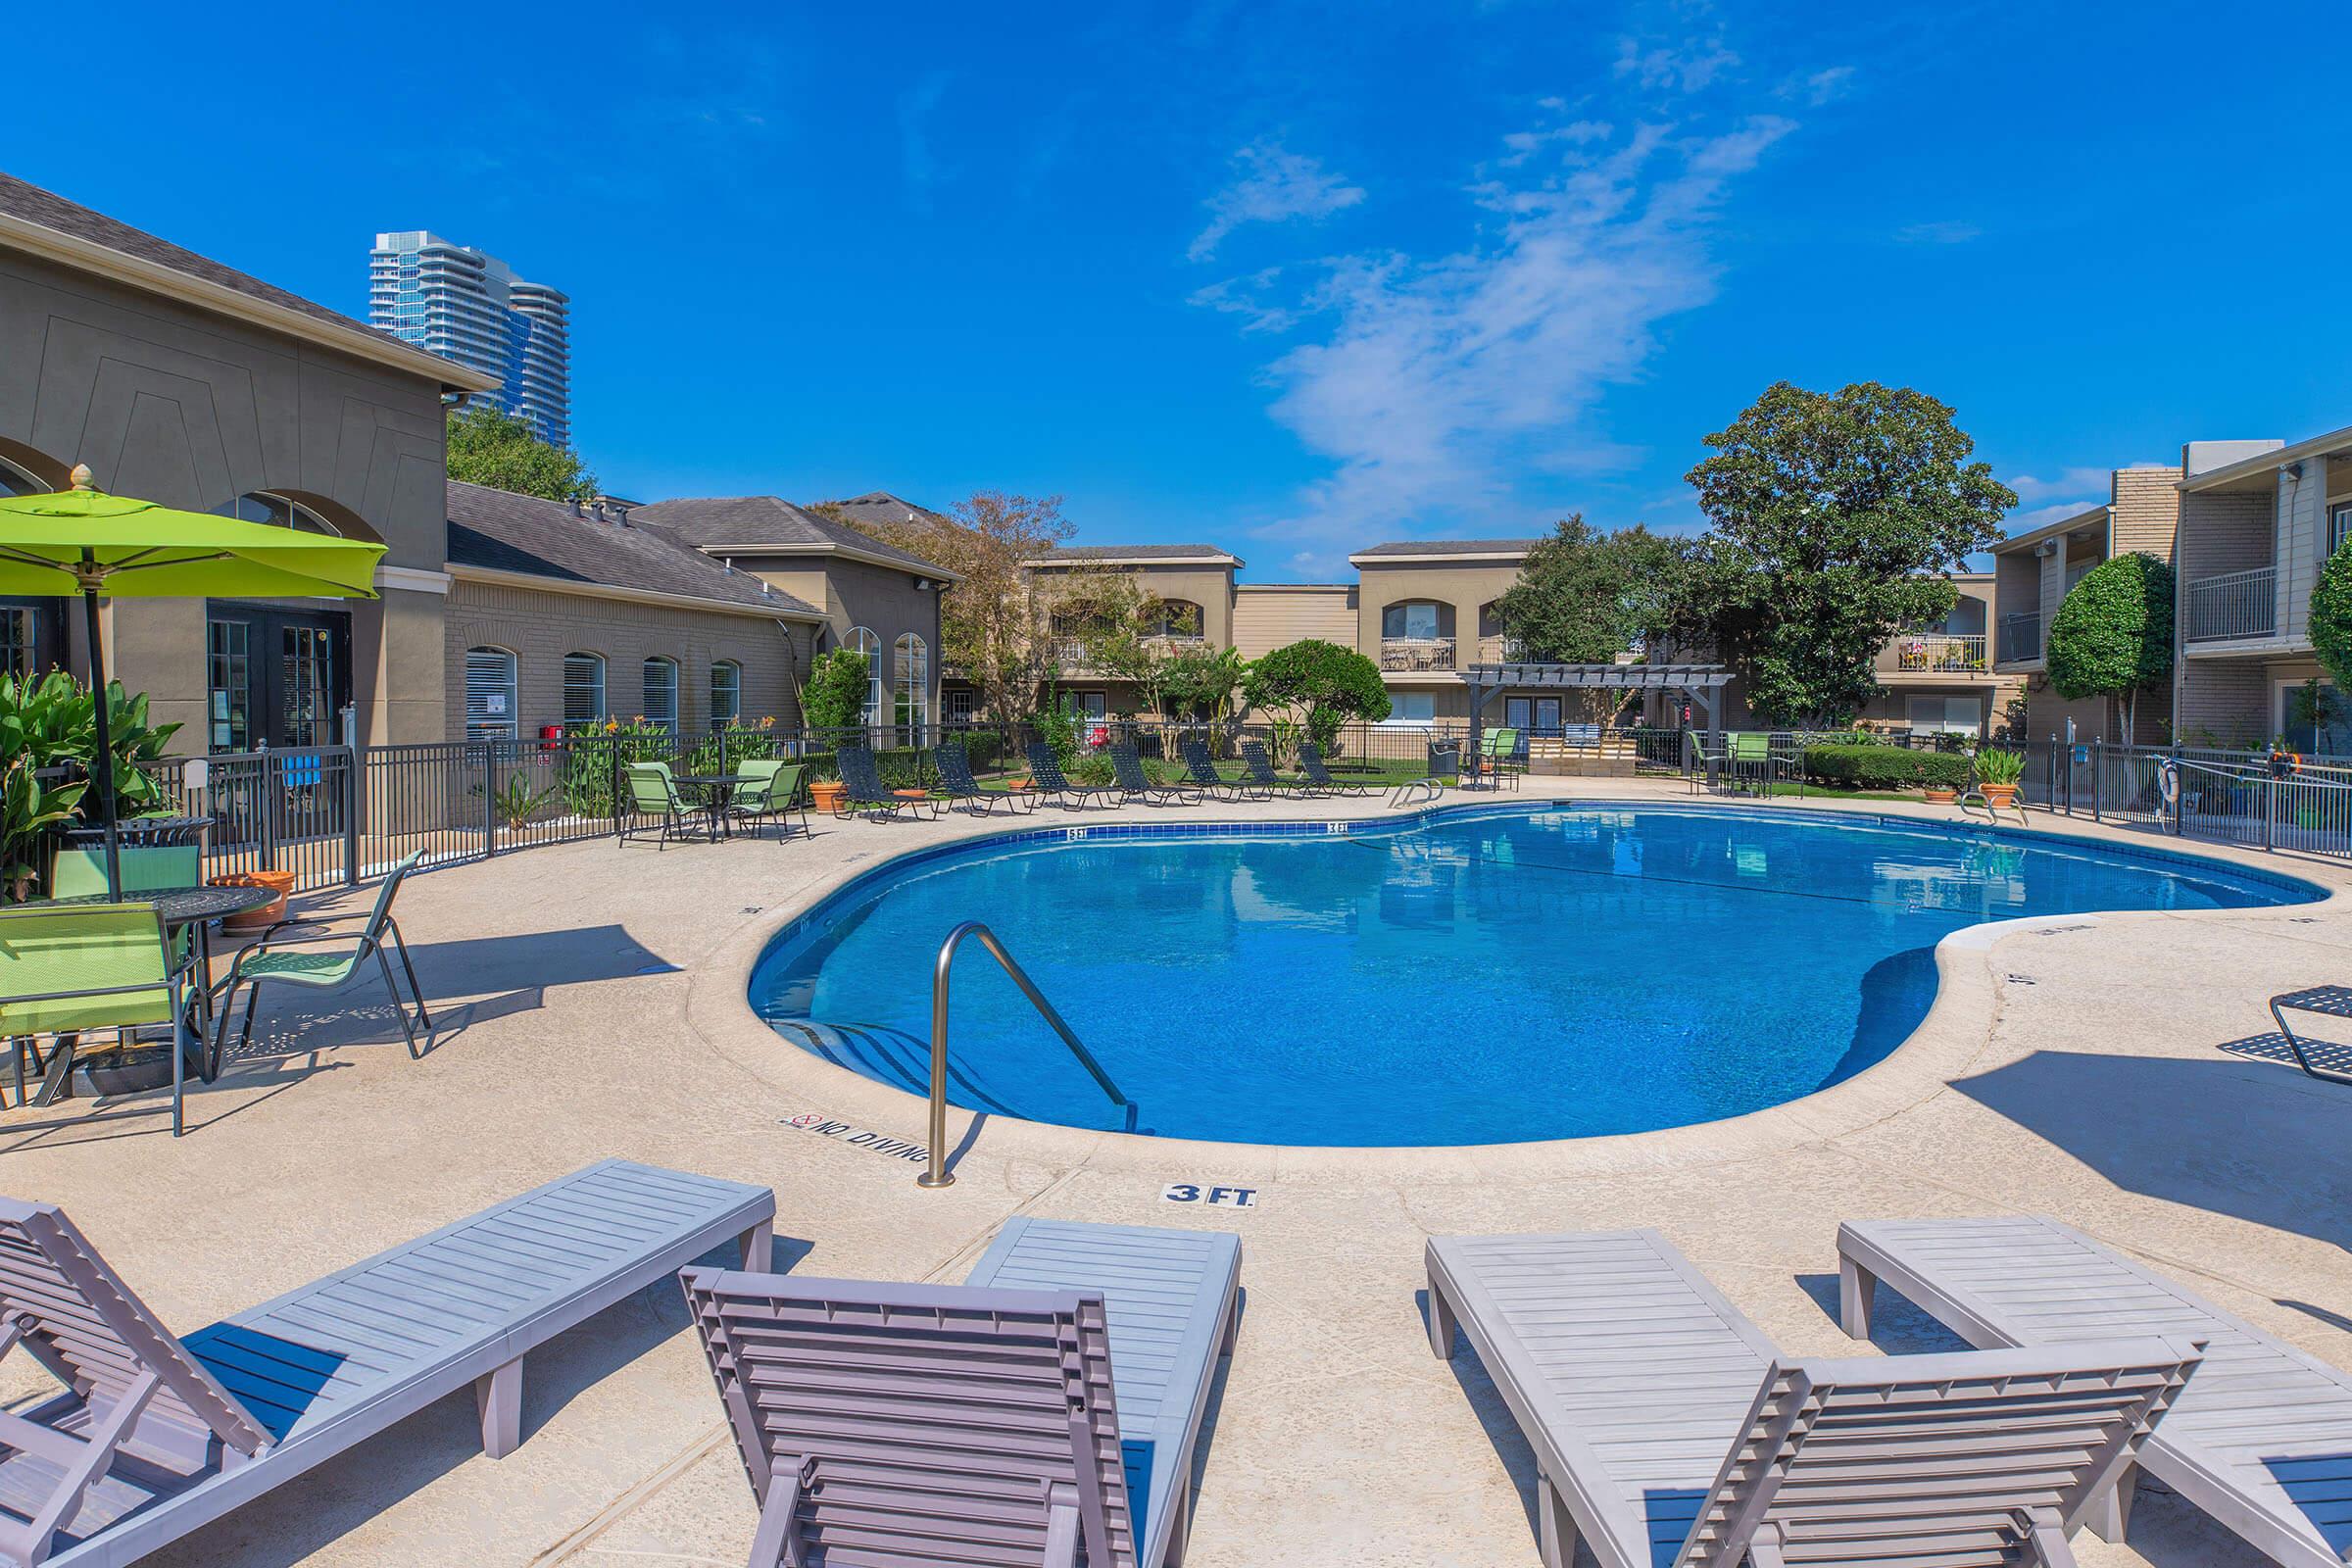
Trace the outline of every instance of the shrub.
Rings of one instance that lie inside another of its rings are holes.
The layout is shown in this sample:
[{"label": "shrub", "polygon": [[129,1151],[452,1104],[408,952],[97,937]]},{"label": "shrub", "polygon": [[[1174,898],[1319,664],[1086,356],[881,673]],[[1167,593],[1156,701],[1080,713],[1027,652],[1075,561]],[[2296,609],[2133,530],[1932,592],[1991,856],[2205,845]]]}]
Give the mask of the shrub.
[{"label": "shrub", "polygon": [[871,674],[868,656],[852,649],[839,648],[814,660],[802,695],[804,722],[813,729],[846,729],[862,723]]},{"label": "shrub", "polygon": [[1360,653],[1319,639],[1305,639],[1274,650],[1250,664],[1245,680],[1244,695],[1254,709],[1302,710],[1307,733],[1327,755],[1336,754],[1341,730],[1348,720],[1378,721],[1388,717],[1393,708],[1377,664]]},{"label": "shrub", "polygon": [[1831,786],[1862,790],[1904,790],[1922,787],[1965,789],[1970,781],[1970,760],[1963,755],[1872,744],[1832,744],[1806,747],[1801,755],[1804,768],[1809,778]]},{"label": "shrub", "polygon": [[2064,698],[2109,697],[2122,700],[2125,744],[2132,744],[2136,694],[2163,686],[2174,665],[2174,574],[2171,567],[2147,553],[2133,553],[2113,558],[2088,570],[2063,600],[2050,625],[2045,660],[2051,686]]},{"label": "shrub", "polygon": [[2333,552],[2323,565],[2309,606],[2309,635],[2316,655],[2340,689],[2352,690],[2352,543]]}]

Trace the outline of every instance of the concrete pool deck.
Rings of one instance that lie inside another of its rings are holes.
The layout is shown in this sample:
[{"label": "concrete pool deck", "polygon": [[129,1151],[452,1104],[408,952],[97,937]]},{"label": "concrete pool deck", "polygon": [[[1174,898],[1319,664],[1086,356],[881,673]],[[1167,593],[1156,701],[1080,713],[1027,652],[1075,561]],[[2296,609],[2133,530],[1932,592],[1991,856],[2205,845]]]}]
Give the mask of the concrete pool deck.
[{"label": "concrete pool deck", "polygon": [[[740,979],[767,934],[841,881],[905,849],[1023,824],[957,820],[888,825],[819,819],[813,841],[669,848],[593,842],[430,872],[404,890],[400,914],[442,1029],[423,1062],[409,1061],[379,991],[268,1011],[251,1050],[217,1086],[190,1095],[188,1138],[171,1141],[161,1099],[0,1113],[0,1193],[60,1202],[169,1325],[186,1330],[598,1158],[617,1154],[774,1187],[780,1256],[807,1273],[956,1281],[1010,1214],[1232,1229],[1244,1238],[1245,1317],[1200,1458],[1192,1564],[1534,1564],[1530,1456],[1474,1355],[1430,1356],[1416,1298],[1429,1234],[1656,1225],[1791,1354],[1851,1354],[1835,1322],[1835,1228],[1842,1217],[2052,1212],[2338,1366],[2352,1365],[2352,1093],[2214,1047],[2266,1029],[2269,994],[2352,974],[2352,903],[2040,923],[1980,945],[1920,1042],[1831,1095],[1710,1128],[1433,1157],[1152,1144],[999,1124],[983,1129],[946,1191],[918,1191],[909,1161],[785,1124],[805,1112],[920,1141],[916,1102],[816,1063],[750,1016]],[[480,1456],[470,1401],[449,1399],[150,1561],[174,1564],[737,1564],[747,1551],[756,1512],[676,1293],[655,1288],[551,1345],[525,1381],[524,1445],[503,1462]],[[2084,1564],[2253,1565],[2257,1556],[2173,1498],[2144,1489],[2127,1547],[2077,1538]],[[1380,815],[1380,801],[1039,815],[1039,822]],[[1678,784],[1530,779],[1523,797],[1690,800]],[[2213,858],[2352,888],[2352,866],[2193,846]],[[1878,1338],[1886,1350],[1949,1348],[1934,1325],[1889,1301]],[[1206,1209],[1163,1200],[1169,1183],[1257,1187],[1255,1207]],[[2035,815],[2032,826],[2150,846],[2153,838]],[[1871,803],[1871,812],[1950,818],[1952,809]],[[1213,1020],[1204,1041],[1246,1034],[1241,1020]]]}]

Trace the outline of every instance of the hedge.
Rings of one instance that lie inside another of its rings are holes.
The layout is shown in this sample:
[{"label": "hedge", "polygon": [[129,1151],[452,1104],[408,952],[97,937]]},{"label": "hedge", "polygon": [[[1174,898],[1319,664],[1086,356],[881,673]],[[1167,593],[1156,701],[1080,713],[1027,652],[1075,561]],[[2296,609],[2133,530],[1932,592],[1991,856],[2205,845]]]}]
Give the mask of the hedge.
[{"label": "hedge", "polygon": [[1868,790],[1906,789],[1922,787],[1967,788],[1971,775],[1971,762],[1965,755],[1882,745],[1837,744],[1805,747],[1801,756],[1807,777],[1832,786]]}]

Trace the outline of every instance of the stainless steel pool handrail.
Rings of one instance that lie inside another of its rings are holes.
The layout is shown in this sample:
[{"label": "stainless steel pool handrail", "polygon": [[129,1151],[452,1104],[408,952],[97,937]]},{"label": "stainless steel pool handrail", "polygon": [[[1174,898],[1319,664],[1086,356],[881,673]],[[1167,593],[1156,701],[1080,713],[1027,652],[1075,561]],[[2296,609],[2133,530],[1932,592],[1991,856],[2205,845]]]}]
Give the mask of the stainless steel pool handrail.
[{"label": "stainless steel pool handrail", "polygon": [[946,1167],[947,1074],[951,974],[955,956],[965,938],[975,936],[1061,1039],[1079,1062],[1116,1105],[1127,1110],[1130,1129],[1134,1121],[1134,1106],[985,923],[969,919],[957,925],[943,942],[936,960],[933,989],[927,1170],[916,1178],[919,1187],[938,1188],[953,1184],[956,1178]]}]

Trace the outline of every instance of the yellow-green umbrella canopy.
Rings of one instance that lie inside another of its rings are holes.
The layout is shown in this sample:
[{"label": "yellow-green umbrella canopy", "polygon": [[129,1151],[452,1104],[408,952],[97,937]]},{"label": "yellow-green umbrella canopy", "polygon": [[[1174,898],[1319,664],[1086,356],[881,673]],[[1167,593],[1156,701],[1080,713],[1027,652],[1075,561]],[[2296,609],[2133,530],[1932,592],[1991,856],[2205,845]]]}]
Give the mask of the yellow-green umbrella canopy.
[{"label": "yellow-green umbrella canopy", "polygon": [[[76,466],[68,492],[0,498],[0,594],[83,598],[95,703],[97,758],[112,758],[106,676],[97,609],[97,597],[292,597],[375,598],[372,577],[385,547],[163,507],[151,502],[109,495],[94,488],[88,468]],[[112,767],[91,768],[99,789],[110,895],[120,888]]]}]

